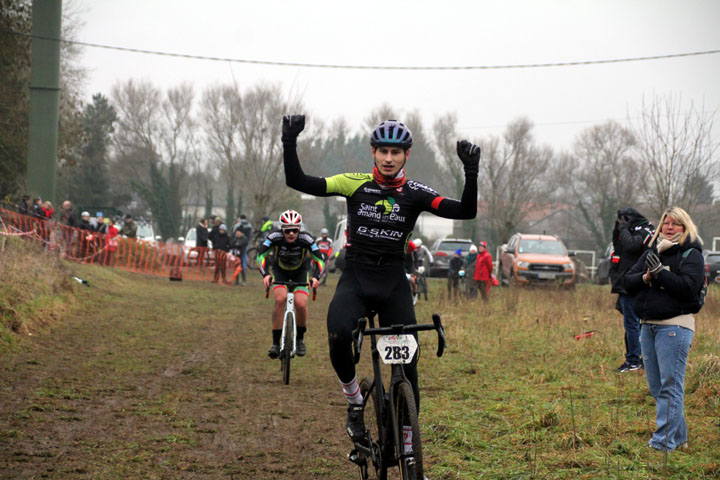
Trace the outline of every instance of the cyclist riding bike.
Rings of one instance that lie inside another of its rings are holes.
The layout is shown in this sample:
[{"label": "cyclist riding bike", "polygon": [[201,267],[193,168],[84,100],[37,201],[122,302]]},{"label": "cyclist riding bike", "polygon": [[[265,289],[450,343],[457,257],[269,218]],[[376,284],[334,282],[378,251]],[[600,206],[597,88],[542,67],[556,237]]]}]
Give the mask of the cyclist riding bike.
[{"label": "cyclist riding bike", "polygon": [[[352,331],[356,328],[358,319],[367,315],[369,308],[377,311],[381,327],[396,324],[416,324],[409,283],[406,278],[404,266],[407,245],[420,212],[426,211],[450,219],[473,219],[477,210],[477,178],[481,148],[466,141],[457,142],[457,152],[465,169],[465,186],[460,201],[443,197],[430,187],[407,178],[404,168],[409,158],[413,140],[410,130],[402,123],[392,120],[381,122],[370,136],[371,154],[374,162],[372,173],[351,173],[325,177],[310,176],[303,172],[296,150],[297,138],[305,124],[304,114],[283,117],[282,137],[286,185],[301,192],[318,196],[344,196],[347,202],[348,234],[345,266],[329,308],[327,320],[331,362],[339,378],[348,406],[347,429],[352,441],[361,441],[365,432],[362,399],[356,374],[352,348]],[[404,366],[406,375],[412,386],[418,408],[419,397],[416,355],[411,363]]]},{"label": "cyclist riding bike", "polygon": [[[294,210],[287,210],[280,215],[281,230],[270,233],[261,246],[257,258],[257,266],[262,275],[265,287],[269,288],[275,282],[283,283],[287,282],[308,283],[311,288],[317,288],[319,279],[324,269],[324,262],[313,237],[306,232],[301,232],[302,216]],[[280,339],[282,331],[283,315],[287,297],[287,286],[278,284],[273,287],[274,303],[272,317],[272,345],[268,352],[268,356],[273,359],[278,358],[280,351]],[[309,291],[307,286],[295,288],[295,308],[297,316],[297,335],[296,354],[303,357],[306,353],[304,335],[307,329],[307,302]],[[271,274],[268,263],[268,256],[272,251],[274,262]],[[313,265],[313,271],[309,272],[309,264]],[[309,258],[311,262],[305,261]]]},{"label": "cyclist riding bike", "polygon": [[[320,232],[320,238],[316,239],[316,243],[320,251],[323,255],[324,260],[327,262],[330,257],[331,257],[333,249],[332,248],[333,243],[331,238],[329,238],[329,232],[327,228],[323,227]],[[325,271],[322,277],[321,281],[321,285],[325,285],[327,278],[327,271]]]},{"label": "cyclist riding bike", "polygon": [[429,249],[425,246],[420,238],[414,240],[416,248],[416,252],[417,266],[425,266],[426,270],[433,264],[434,260],[432,255]]}]

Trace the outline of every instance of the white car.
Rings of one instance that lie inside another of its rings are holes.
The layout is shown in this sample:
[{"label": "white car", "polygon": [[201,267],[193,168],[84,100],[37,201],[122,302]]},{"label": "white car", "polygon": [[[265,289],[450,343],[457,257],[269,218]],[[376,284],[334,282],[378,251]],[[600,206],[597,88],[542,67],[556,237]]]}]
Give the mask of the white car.
[{"label": "white car", "polygon": [[[179,239],[183,244],[184,256],[185,262],[193,264],[197,262],[198,252],[195,248],[197,243],[197,235],[196,228],[194,227],[189,229],[186,236]],[[208,240],[208,252],[206,256],[206,263],[212,259],[212,241]]]}]

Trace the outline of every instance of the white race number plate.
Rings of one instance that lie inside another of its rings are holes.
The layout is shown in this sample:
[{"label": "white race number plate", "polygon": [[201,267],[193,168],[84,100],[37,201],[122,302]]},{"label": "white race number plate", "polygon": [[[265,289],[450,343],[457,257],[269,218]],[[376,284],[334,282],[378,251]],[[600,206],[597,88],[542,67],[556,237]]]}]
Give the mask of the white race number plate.
[{"label": "white race number plate", "polygon": [[386,364],[407,364],[411,362],[418,347],[417,342],[413,335],[385,335],[378,338],[377,347],[383,362]]}]

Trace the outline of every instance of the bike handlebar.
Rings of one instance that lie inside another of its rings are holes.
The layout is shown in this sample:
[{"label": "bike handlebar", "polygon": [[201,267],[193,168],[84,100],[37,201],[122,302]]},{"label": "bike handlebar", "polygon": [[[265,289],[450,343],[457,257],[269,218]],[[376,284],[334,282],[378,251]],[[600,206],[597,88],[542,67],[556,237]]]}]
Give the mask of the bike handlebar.
[{"label": "bike handlebar", "polygon": [[354,360],[356,364],[359,362],[363,339],[365,335],[388,334],[404,334],[429,330],[437,330],[438,342],[437,356],[442,357],[446,344],[446,340],[443,328],[439,314],[436,313],[432,315],[433,324],[427,324],[406,325],[398,324],[385,327],[367,328],[367,318],[362,318],[358,320],[358,327],[352,331],[353,340]]}]

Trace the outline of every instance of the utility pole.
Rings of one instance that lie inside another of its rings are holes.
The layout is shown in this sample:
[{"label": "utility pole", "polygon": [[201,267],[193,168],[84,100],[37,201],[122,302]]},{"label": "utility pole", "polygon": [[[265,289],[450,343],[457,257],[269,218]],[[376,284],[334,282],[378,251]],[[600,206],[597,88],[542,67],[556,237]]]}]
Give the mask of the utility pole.
[{"label": "utility pole", "polygon": [[34,0],[32,7],[32,26],[30,91],[27,169],[26,182],[27,192],[33,196],[38,195],[45,199],[55,201],[56,189],[59,99],[60,54],[62,0]]}]

